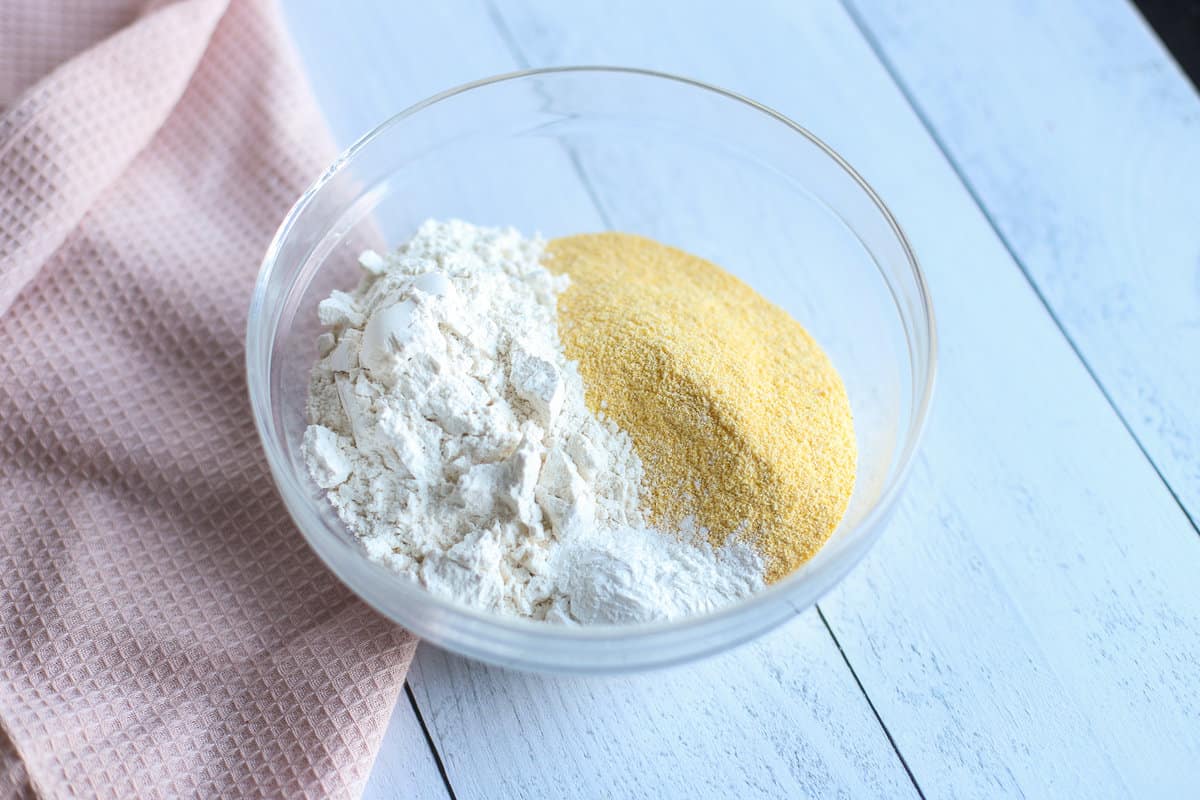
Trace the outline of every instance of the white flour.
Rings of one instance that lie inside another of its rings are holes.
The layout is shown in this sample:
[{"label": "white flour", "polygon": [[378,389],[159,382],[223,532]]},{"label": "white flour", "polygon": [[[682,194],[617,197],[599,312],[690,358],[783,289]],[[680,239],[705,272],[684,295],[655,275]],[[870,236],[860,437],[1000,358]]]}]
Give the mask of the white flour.
[{"label": "white flour", "polygon": [[515,230],[480,228],[458,221],[425,222],[412,240],[384,258],[368,250],[360,259],[366,276],[354,293],[336,292],[320,304],[321,321],[331,328],[318,342],[322,356],[312,373],[304,451],[310,473],[372,558],[417,581],[436,594],[498,613],[569,623],[623,623],[677,618],[706,611],[762,588],[763,561],[748,545],[732,542],[714,552],[698,531],[669,534],[647,528],[638,504],[643,467],[627,435],[588,411],[576,364],[565,359],[557,331],[556,298],[568,282],[540,265],[543,241],[523,239]]}]

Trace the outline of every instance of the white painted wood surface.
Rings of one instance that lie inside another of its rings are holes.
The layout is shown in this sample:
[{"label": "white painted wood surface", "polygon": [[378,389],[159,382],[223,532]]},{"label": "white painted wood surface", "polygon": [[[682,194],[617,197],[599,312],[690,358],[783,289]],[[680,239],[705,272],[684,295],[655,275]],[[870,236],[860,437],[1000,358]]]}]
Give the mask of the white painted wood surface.
[{"label": "white painted wood surface", "polygon": [[965,3],[949,0],[914,3],[897,0],[849,0],[917,106],[1109,395],[1196,523],[1200,518],[1200,97],[1134,8],[1118,0],[1056,0],[1050,3]]},{"label": "white painted wood surface", "polygon": [[796,621],[741,649],[689,666],[628,677],[565,679],[522,674],[481,666],[431,647],[420,650],[411,681],[458,798],[621,798],[654,800],[679,797],[724,798],[901,798],[918,796],[814,609]]},{"label": "white painted wood surface", "polygon": [[[363,0],[338,7],[289,1],[287,12],[316,91],[342,142],[390,113],[441,88],[523,64],[619,62],[680,72],[743,92],[796,118],[841,151],[875,185],[905,226],[929,275],[943,337],[939,395],[924,451],[892,528],[870,558],[821,604],[854,673],[813,611],[759,643],[690,667],[618,680],[552,680],[489,669],[425,647],[410,680],[457,797],[802,795],[893,796],[911,791],[911,783],[856,683],[855,673],[925,796],[1150,796],[1187,794],[1200,782],[1200,606],[1194,586],[1200,570],[1200,539],[1086,370],[849,16],[836,2],[728,4],[554,3],[442,3],[405,6]],[[412,735],[395,737],[380,754],[381,766],[429,757]],[[1055,196],[1060,208],[1090,220],[1092,198],[1075,198],[1052,179],[1028,190]],[[1138,409],[1105,384],[1128,420]],[[1123,313],[1127,319],[1145,316],[1138,293]],[[1036,26],[1043,12],[1025,4],[1025,21]],[[1072,29],[1055,29],[1067,54]],[[1165,216],[1189,213],[1177,200]],[[368,796],[390,796],[374,782]],[[1161,72],[1161,53],[1145,69]]]},{"label": "white painted wood surface", "polygon": [[400,696],[380,747],[382,758],[378,758],[364,791],[364,797],[412,800],[449,800],[450,795],[438,769],[434,754],[430,749],[420,722],[406,692]]}]

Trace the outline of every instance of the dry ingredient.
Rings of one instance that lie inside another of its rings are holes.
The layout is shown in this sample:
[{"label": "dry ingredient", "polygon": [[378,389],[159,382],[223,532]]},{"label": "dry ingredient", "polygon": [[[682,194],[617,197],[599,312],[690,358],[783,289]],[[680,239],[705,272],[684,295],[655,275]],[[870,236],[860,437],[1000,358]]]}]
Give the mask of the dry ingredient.
[{"label": "dry ingredient", "polygon": [[549,242],[547,263],[552,271],[570,276],[571,284],[560,300],[560,331],[568,357],[578,361],[590,408],[603,410],[630,437],[645,466],[649,518],[652,524],[671,530],[688,519],[707,532],[714,546],[732,537],[751,544],[767,561],[766,580],[779,580],[813,555],[831,535],[846,510],[855,480],[856,448],[849,402],[842,382],[825,353],[794,319],[730,274],[703,259],[642,237],[617,232],[571,236]]},{"label": "dry ingredient", "polygon": [[385,257],[369,251],[359,258],[365,275],[354,292],[335,292],[318,306],[321,322],[330,327],[318,342],[321,357],[312,372],[303,450],[309,471],[346,525],[362,540],[368,555],[441,596],[500,613],[567,623],[619,623],[669,619],[702,613],[762,588],[764,560],[746,541],[721,539],[691,519],[672,517],[669,533],[648,525],[643,515],[643,465],[627,434],[607,416],[589,410],[577,364],[567,359],[559,338],[556,301],[570,281],[542,267],[543,242],[523,238],[514,230],[429,221],[407,243]]},{"label": "dry ingredient", "polygon": [[409,242],[385,257],[367,250],[360,258],[365,277],[353,292],[335,292],[321,304],[320,359],[312,371],[304,452],[309,472],[371,557],[444,597],[501,613],[566,623],[620,623],[670,619],[702,613],[752,593],[796,569],[827,540],[845,512],[854,484],[856,454],[852,419],[844,387],[824,352],[792,317],[719,268],[702,259],[642,237],[616,233],[586,234],[544,242],[522,238],[515,230],[428,221]]}]

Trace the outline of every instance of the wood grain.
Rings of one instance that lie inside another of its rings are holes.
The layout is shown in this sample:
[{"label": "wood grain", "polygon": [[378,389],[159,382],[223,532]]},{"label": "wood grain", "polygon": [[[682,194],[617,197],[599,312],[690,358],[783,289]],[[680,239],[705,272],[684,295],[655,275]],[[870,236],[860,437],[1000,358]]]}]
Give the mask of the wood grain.
[{"label": "wood grain", "polygon": [[897,76],[1082,355],[1193,520],[1200,521],[1200,249],[1200,97],[1131,4],[1120,1],[1069,0],[1051,3],[993,3],[982,7],[945,0],[915,4],[893,0],[849,0]]},{"label": "wood grain", "polygon": [[814,609],[790,624],[741,649],[689,666],[629,677],[565,679],[515,673],[475,664],[430,646],[421,646],[414,668],[413,686],[459,798],[670,798],[677,797],[736,798],[913,797],[917,796]]}]

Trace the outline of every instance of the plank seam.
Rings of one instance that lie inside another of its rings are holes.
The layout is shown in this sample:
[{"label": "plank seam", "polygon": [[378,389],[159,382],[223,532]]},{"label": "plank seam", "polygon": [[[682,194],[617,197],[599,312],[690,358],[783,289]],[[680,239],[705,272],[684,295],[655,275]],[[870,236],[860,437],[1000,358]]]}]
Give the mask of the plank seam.
[{"label": "plank seam", "polygon": [[457,800],[457,798],[448,775],[447,771],[417,702],[410,684],[406,679],[404,686],[405,693],[416,717],[430,751],[433,756],[438,770],[450,800]]},{"label": "plank seam", "polygon": [[[487,4],[489,16],[500,37],[511,54],[518,67],[522,69],[530,69],[530,64],[493,0],[487,0]],[[613,223],[604,205],[587,176],[578,155],[573,147],[564,143],[563,147],[584,189],[604,224],[611,228]]]},{"label": "plank seam", "polygon": [[1200,536],[1200,521],[1193,517],[1140,439],[1042,292],[1031,272],[1003,232],[969,179],[942,139],[891,61],[884,52],[882,46],[853,6],[853,0],[840,0],[841,4],[856,27],[958,179],[1027,282],[1034,294],[1126,431],[1197,535]]},{"label": "plank seam", "polygon": [[926,800],[924,793],[896,742],[868,694],[862,682],[858,676],[846,653],[820,607],[816,605],[816,610],[821,621],[836,647],[876,720],[882,729],[888,741],[899,760],[921,800]]},{"label": "plank seam", "polygon": [[529,69],[530,65],[519,44],[498,8],[493,0],[486,0],[489,16],[498,33],[520,69]]}]

